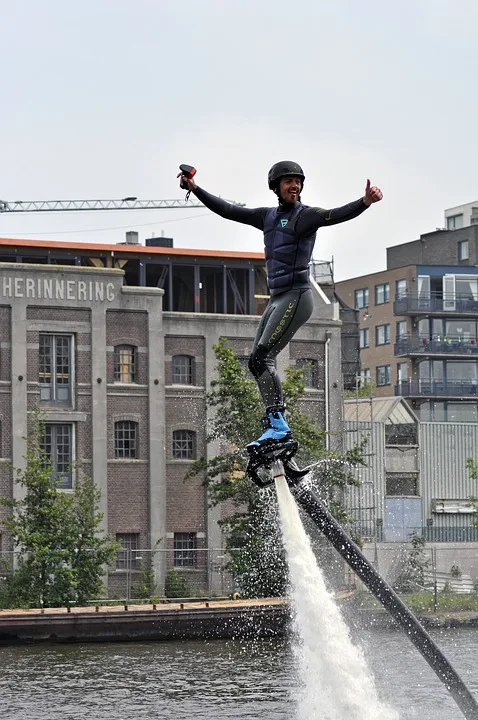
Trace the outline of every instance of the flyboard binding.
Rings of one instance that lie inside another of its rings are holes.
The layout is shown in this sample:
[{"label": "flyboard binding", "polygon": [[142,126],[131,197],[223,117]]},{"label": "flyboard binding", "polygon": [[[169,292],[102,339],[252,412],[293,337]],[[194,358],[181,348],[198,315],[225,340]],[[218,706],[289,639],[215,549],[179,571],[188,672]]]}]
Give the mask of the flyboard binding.
[{"label": "flyboard binding", "polygon": [[274,476],[271,471],[274,464],[278,461],[282,462],[285,476],[290,487],[295,487],[308,474],[314,465],[301,469],[293,459],[299,448],[298,442],[293,440],[287,440],[283,442],[274,441],[260,445],[249,445],[247,448],[249,455],[249,460],[246,471],[251,480],[260,488],[264,488],[274,483]]}]

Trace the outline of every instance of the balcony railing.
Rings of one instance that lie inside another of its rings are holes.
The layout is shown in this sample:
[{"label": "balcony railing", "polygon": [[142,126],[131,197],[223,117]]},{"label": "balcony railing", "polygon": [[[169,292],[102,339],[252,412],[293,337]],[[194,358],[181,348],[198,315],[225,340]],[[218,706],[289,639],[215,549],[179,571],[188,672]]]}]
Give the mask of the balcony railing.
[{"label": "balcony railing", "polygon": [[398,383],[395,387],[395,395],[407,397],[444,397],[471,398],[478,399],[478,381],[465,380],[461,381],[444,381],[424,380],[410,381],[405,380]]},{"label": "balcony railing", "polygon": [[422,337],[405,335],[398,338],[394,346],[394,352],[395,356],[422,355],[469,355],[478,354],[478,342],[477,338],[473,338],[465,339],[459,336],[446,336]]},{"label": "balcony railing", "polygon": [[478,299],[467,297],[456,297],[453,295],[445,295],[442,293],[431,293],[427,296],[420,295],[417,293],[407,293],[398,297],[394,302],[394,313],[398,315],[414,314],[447,313],[452,313],[465,315],[472,314],[478,314]]}]

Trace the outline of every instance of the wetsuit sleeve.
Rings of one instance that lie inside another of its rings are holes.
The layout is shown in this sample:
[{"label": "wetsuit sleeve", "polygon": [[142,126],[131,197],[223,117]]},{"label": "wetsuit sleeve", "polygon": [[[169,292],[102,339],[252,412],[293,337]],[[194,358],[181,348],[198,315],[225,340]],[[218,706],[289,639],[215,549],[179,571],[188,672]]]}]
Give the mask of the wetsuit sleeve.
[{"label": "wetsuit sleeve", "polygon": [[334,225],[348,221],[357,217],[369,208],[364,202],[362,198],[340,207],[332,209],[325,209],[317,207],[308,207],[302,214],[300,221],[300,228],[298,228],[301,234],[315,231],[321,227]]},{"label": "wetsuit sleeve", "polygon": [[224,218],[252,226],[260,230],[264,229],[264,219],[268,208],[248,208],[233,204],[228,202],[223,199],[213,195],[198,186],[192,193],[209,209]]}]

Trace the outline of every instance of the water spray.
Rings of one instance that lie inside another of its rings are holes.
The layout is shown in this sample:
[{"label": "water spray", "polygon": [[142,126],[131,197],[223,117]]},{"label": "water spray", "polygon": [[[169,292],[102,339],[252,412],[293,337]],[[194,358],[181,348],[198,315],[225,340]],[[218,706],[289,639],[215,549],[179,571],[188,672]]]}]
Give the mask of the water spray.
[{"label": "water spray", "polygon": [[[331,514],[324,503],[313,489],[304,476],[300,477],[298,467],[289,478],[289,468],[294,461],[286,454],[284,460],[270,457],[265,465],[270,484],[285,477],[291,491],[297,502],[307,513],[350,567],[387,610],[399,625],[403,628],[410,639],[446,687],[467,720],[478,720],[478,702],[458,674],[411,611],[379,574]],[[263,472],[258,483],[262,488],[266,485]],[[259,477],[260,468],[256,466],[252,472]]]}]

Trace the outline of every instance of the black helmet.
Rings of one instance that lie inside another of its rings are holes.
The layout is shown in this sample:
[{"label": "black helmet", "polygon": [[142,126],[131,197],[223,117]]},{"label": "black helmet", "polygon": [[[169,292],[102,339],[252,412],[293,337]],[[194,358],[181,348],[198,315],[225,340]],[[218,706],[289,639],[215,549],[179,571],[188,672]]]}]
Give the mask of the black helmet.
[{"label": "black helmet", "polygon": [[277,188],[277,184],[281,177],[292,175],[300,177],[303,185],[305,180],[305,176],[301,166],[292,161],[282,161],[273,165],[269,171],[268,176],[268,183],[269,189],[274,190]]}]

